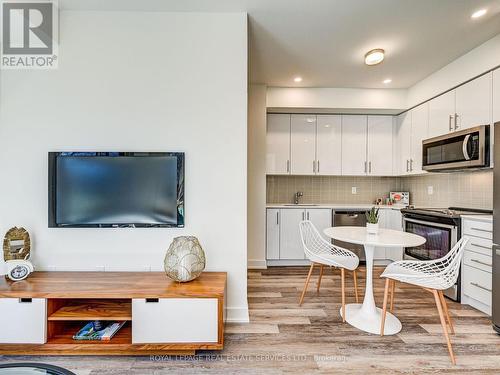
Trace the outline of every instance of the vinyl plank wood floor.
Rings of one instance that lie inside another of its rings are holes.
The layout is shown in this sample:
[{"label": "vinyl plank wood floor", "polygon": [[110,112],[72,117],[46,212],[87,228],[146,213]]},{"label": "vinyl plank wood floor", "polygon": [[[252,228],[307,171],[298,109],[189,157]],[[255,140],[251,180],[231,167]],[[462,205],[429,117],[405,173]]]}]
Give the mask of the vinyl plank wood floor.
[{"label": "vinyl plank wood floor", "polygon": [[[79,375],[156,374],[334,374],[432,374],[436,373],[455,374],[500,374],[500,337],[492,329],[489,317],[473,308],[448,301],[450,313],[454,318],[457,333],[451,337],[457,359],[456,367],[450,363],[437,312],[432,295],[412,286],[398,284],[395,290],[395,314],[402,321],[403,329],[398,335],[381,337],[363,332],[341,321],[339,314],[341,296],[339,270],[325,269],[320,293],[316,293],[317,270],[314,275],[302,307],[297,305],[308,267],[274,267],[266,270],[248,272],[248,295],[250,318],[250,324],[226,323],[225,348],[223,352],[201,352],[192,357],[0,357],[0,362],[37,361],[66,367]],[[378,276],[384,268],[376,267],[374,282],[375,299],[378,306],[382,305],[384,283]],[[347,303],[354,302],[352,278],[347,277]],[[364,288],[364,269],[359,271],[360,291]]]}]

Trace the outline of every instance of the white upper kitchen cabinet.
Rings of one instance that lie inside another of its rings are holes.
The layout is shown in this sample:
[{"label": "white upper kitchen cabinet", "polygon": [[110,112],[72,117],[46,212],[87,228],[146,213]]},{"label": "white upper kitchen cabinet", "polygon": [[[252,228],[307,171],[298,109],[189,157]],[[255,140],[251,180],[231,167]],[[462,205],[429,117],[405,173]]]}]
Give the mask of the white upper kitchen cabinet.
[{"label": "white upper kitchen cabinet", "polygon": [[401,175],[410,174],[411,144],[411,127],[412,115],[411,110],[402,114],[397,117],[396,144],[396,153],[397,157],[396,166],[396,174]]},{"label": "white upper kitchen cabinet", "polygon": [[291,116],[288,114],[268,114],[267,119],[266,152],[266,174],[290,174],[290,120]]},{"label": "white upper kitchen cabinet", "polygon": [[493,101],[492,99],[493,107],[493,122],[499,122],[500,120],[500,68],[496,69],[493,73]]},{"label": "white upper kitchen cabinet", "polygon": [[411,145],[409,169],[410,173],[415,174],[420,174],[426,171],[422,171],[422,141],[428,138],[428,130],[429,108],[428,103],[425,103],[411,110]]},{"label": "white upper kitchen cabinet", "polygon": [[340,175],[342,170],[342,165],[341,161],[342,153],[342,123],[340,115],[317,115],[317,122],[316,155],[316,174],[323,175]]},{"label": "white upper kitchen cabinet", "polygon": [[452,90],[429,101],[429,120],[428,137],[430,138],[446,134],[450,132],[454,131],[455,111],[455,91]]},{"label": "white upper kitchen cabinet", "polygon": [[291,165],[291,174],[296,175],[311,175],[315,173],[316,157],[316,115],[297,115],[291,114],[291,155],[290,159]]},{"label": "white upper kitchen cabinet", "polygon": [[456,90],[456,126],[455,130],[461,130],[481,125],[486,125],[491,123],[491,109],[492,81],[491,72],[460,86]]},{"label": "white upper kitchen cabinet", "polygon": [[367,169],[369,175],[382,176],[389,176],[393,174],[393,162],[392,158],[393,142],[393,116],[368,116],[367,121],[367,160],[368,164]]},{"label": "white upper kitchen cabinet", "polygon": [[289,260],[305,259],[305,256],[299,232],[299,222],[306,219],[306,213],[304,209],[292,208],[288,208],[280,210],[280,220],[281,218],[280,227],[280,259]]},{"label": "white upper kitchen cabinet", "polygon": [[342,175],[366,175],[367,171],[366,149],[367,141],[367,116],[359,115],[342,115]]}]

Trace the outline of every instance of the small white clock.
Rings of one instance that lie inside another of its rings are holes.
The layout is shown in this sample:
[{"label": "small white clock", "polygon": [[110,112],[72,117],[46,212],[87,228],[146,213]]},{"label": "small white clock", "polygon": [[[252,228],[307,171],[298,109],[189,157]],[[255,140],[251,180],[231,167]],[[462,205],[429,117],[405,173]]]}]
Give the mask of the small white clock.
[{"label": "small white clock", "polygon": [[32,264],[29,260],[9,260],[5,262],[5,267],[6,271],[3,272],[13,281],[18,281],[23,280],[28,277],[29,274],[35,270]]}]

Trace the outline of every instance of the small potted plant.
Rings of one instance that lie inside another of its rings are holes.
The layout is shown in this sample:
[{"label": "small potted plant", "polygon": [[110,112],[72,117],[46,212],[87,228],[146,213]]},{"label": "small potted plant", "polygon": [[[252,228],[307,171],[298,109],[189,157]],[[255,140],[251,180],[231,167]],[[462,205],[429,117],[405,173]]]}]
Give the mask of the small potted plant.
[{"label": "small potted plant", "polygon": [[367,232],[370,234],[377,234],[379,229],[379,222],[378,224],[379,216],[379,209],[374,207],[373,207],[368,211],[366,212],[367,224]]}]

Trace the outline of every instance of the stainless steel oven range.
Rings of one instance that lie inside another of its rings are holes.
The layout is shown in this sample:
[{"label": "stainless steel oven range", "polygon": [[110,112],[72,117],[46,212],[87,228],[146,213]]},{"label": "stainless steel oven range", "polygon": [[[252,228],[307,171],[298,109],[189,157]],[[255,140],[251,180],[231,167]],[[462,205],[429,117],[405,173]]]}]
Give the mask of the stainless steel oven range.
[{"label": "stainless steel oven range", "polygon": [[[454,207],[448,208],[406,208],[401,210],[403,217],[403,227],[406,232],[417,234],[427,239],[426,243],[418,247],[409,247],[404,249],[404,259],[429,260],[440,258],[447,254],[461,237],[461,215],[468,214],[491,214],[493,211],[485,210],[478,210]],[[460,275],[456,284],[451,288],[444,292],[446,296],[455,301],[460,302]]]}]

